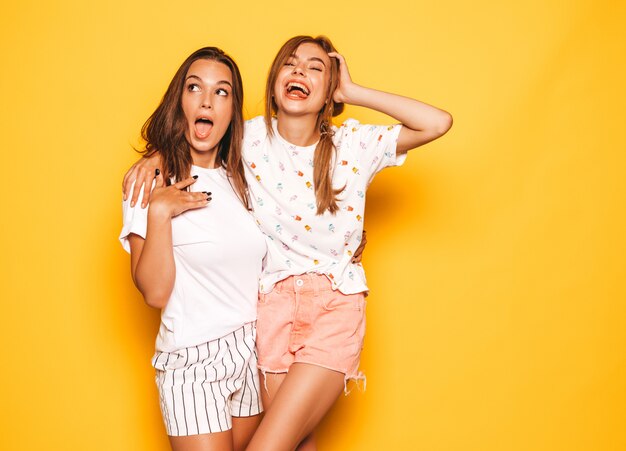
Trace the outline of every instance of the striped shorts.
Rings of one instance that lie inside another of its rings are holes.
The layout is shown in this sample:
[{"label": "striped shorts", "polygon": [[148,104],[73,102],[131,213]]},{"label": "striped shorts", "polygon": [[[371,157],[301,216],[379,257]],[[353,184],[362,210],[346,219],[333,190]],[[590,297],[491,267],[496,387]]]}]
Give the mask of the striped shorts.
[{"label": "striped shorts", "polygon": [[255,347],[256,325],[253,321],[225,336],[200,345],[173,352],[157,352],[151,361],[156,370],[155,380],[159,391],[161,410],[167,433],[171,436],[185,436],[226,431],[232,428],[232,417],[246,417],[260,414],[262,410],[260,395],[260,386],[257,368],[257,357]]}]

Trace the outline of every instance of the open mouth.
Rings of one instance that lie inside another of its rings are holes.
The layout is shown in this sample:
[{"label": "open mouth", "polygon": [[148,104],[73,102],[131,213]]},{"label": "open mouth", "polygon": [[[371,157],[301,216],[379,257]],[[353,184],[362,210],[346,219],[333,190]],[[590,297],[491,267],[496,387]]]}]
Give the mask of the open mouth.
[{"label": "open mouth", "polygon": [[199,139],[203,139],[207,137],[210,133],[213,126],[213,121],[207,118],[199,117],[201,118],[196,119],[195,124],[195,131],[196,135]]},{"label": "open mouth", "polygon": [[288,82],[286,89],[288,98],[301,99],[305,99],[309,96],[310,92],[309,88],[305,85],[301,83],[295,82]]}]

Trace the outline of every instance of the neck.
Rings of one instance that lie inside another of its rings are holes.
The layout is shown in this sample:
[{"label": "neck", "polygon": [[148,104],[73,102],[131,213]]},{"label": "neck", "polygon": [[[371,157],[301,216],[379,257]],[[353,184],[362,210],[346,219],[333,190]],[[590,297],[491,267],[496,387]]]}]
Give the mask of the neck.
[{"label": "neck", "polygon": [[203,152],[199,152],[191,148],[191,155],[193,164],[200,167],[209,169],[213,169],[217,167],[216,162],[217,152],[217,148],[211,150]]},{"label": "neck", "polygon": [[319,131],[316,127],[317,118],[317,114],[313,115],[292,116],[278,110],[277,117],[277,126],[278,132],[285,140],[294,145],[303,147],[312,145],[319,141],[320,135]]}]

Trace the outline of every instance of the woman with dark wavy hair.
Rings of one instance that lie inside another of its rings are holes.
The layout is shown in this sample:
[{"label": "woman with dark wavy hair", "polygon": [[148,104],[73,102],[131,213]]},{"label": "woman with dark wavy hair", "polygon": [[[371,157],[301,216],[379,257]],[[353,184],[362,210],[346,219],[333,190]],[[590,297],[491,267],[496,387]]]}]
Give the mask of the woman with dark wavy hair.
[{"label": "woman with dark wavy hair", "polygon": [[[265,379],[265,388],[262,392],[266,415],[249,445],[248,450],[270,450],[315,449],[313,431],[351,379],[364,380],[359,364],[365,328],[365,295],[368,290],[362,266],[353,257],[362,240],[366,190],[376,174],[383,168],[402,165],[408,151],[440,137],[451,127],[452,119],[447,112],[413,99],[361,86],[352,81],[345,61],[327,37],[295,36],[282,46],[272,64],[267,81],[265,116],[247,121],[244,135],[243,156],[254,217],[268,239],[268,249],[261,278],[257,318],[259,367]],[[387,114],[400,123],[393,125],[364,125],[355,120],[348,120],[336,128],[331,119],[342,111],[344,104],[361,106]],[[129,181],[137,176],[140,183],[152,181],[150,174],[158,164],[158,157],[140,163],[129,171]]]},{"label": "woman with dark wavy hair", "polygon": [[255,327],[258,280],[266,247],[264,239],[248,210],[248,198],[241,153],[243,88],[239,71],[234,61],[220,49],[206,46],[189,56],[175,74],[159,106],[143,127],[142,134],[146,142],[145,153],[149,155],[158,151],[162,161],[162,168],[157,170],[148,208],[144,210],[130,200],[124,201],[124,223],[120,238],[124,247],[131,255],[131,271],[134,282],[149,306],[161,309],[161,322],[153,360],[162,414],[172,448],[176,450],[243,450],[259,422],[261,413],[260,388],[255,350]]}]

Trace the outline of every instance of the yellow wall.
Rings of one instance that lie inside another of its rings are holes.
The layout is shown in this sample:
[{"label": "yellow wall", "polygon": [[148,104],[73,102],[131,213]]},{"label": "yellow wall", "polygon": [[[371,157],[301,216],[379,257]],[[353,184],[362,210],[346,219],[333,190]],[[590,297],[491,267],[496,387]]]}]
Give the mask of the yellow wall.
[{"label": "yellow wall", "polygon": [[[158,102],[176,68],[190,52],[204,45],[219,45],[237,58],[245,80],[247,117],[261,113],[264,75],[281,42],[298,33],[328,34],[345,55],[355,81],[421,99],[451,111],[456,122],[448,136],[413,153],[402,169],[383,171],[371,189],[366,221],[370,242],[364,256],[371,286],[363,367],[368,376],[368,390],[342,399],[321,430],[322,450],[626,450],[626,138],[626,61],[626,3],[618,1],[501,1],[275,2],[273,9],[258,1],[229,7],[229,2],[106,1],[4,1],[0,7],[0,132],[3,164],[1,294],[4,316],[0,330],[0,450],[155,450],[167,448],[150,364],[159,315],[145,307],[129,279],[128,258],[116,240],[121,224],[120,187],[123,172],[136,158],[139,129]],[[390,120],[370,111],[350,107],[346,113],[366,122]]]}]

